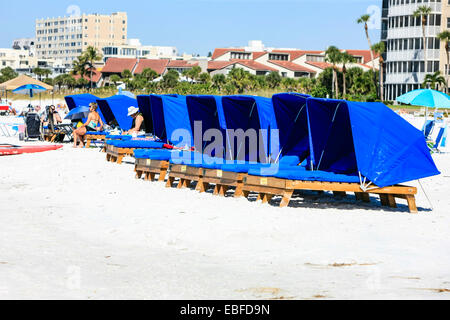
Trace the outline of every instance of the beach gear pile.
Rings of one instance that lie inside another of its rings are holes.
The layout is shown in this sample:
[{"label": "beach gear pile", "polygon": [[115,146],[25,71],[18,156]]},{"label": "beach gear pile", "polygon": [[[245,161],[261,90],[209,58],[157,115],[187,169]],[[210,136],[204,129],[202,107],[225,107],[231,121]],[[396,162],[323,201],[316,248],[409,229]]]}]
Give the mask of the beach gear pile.
[{"label": "beach gear pile", "polygon": [[70,110],[82,103],[97,102],[105,124],[115,122],[124,132],[131,128],[131,118],[127,117],[127,110],[136,105],[145,118],[147,133],[141,137],[111,136],[105,133],[107,160],[127,156],[136,157],[136,175],[153,181],[159,175],[159,181],[167,181],[167,187],[171,187],[178,181],[177,188],[196,186],[201,193],[213,188],[216,195],[234,194],[236,198],[256,193],[263,202],[276,201],[277,196],[281,197],[281,206],[287,206],[296,190],[310,190],[319,192],[330,191],[341,197],[354,192],[358,200],[369,201],[369,194],[379,195],[382,205],[396,207],[396,199],[406,199],[410,212],[416,212],[415,197],[417,188],[398,185],[440,174],[432,158],[423,133],[382,103],[365,103],[313,98],[306,95],[291,93],[281,93],[269,98],[253,96],[208,96],[142,95],[135,98],[118,95],[105,99],[87,95],[71,96],[66,98]]}]

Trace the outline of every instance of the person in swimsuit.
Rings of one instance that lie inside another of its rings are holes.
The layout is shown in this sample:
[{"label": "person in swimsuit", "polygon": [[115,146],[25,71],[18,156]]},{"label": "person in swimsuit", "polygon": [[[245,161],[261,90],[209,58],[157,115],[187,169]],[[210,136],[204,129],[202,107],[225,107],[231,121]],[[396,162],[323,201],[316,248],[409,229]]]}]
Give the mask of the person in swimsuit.
[{"label": "person in swimsuit", "polygon": [[139,109],[135,107],[130,107],[128,110],[128,116],[132,118],[133,120],[132,127],[130,131],[123,133],[126,135],[130,135],[137,134],[142,131],[144,132],[146,131],[145,124],[145,120],[143,114],[139,112]]},{"label": "person in swimsuit", "polygon": [[[84,137],[88,131],[102,131],[104,124],[100,116],[97,111],[98,107],[97,103],[90,103],[90,113],[88,117],[87,122],[73,132],[74,138],[74,148],[84,148]],[[78,140],[80,141],[80,145],[78,147]]]}]

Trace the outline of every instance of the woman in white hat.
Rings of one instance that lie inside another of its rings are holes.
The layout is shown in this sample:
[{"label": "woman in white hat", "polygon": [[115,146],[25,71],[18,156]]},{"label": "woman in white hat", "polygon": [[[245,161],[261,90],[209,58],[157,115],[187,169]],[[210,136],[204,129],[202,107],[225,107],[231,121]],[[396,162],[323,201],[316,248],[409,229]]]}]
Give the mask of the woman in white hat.
[{"label": "woman in white hat", "polygon": [[145,125],[145,120],[143,115],[139,110],[139,108],[133,107],[133,106],[128,109],[128,116],[132,118],[133,118],[132,129],[127,132],[124,134],[130,135],[137,134],[142,131],[146,132],[144,131],[146,130]]}]

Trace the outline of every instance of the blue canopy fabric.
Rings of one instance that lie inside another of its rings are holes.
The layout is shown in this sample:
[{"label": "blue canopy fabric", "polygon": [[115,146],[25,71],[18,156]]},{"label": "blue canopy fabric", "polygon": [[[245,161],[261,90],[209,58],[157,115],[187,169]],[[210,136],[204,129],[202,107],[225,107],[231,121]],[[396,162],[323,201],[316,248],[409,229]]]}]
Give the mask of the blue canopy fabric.
[{"label": "blue canopy fabric", "polygon": [[[160,112],[162,115],[162,107],[160,103],[161,101],[157,99],[152,99],[152,96],[157,97],[159,95],[137,95],[137,101],[140,111],[144,116],[145,123],[147,132],[157,136],[160,136],[155,133],[166,131],[162,128],[165,126],[164,120],[159,119],[156,124],[153,117],[152,106],[152,100],[156,104],[160,104]],[[165,96],[177,97],[177,95],[160,95]],[[158,106],[155,106],[155,109],[158,109]],[[155,118],[158,119],[158,117]]]},{"label": "blue canopy fabric", "polygon": [[80,94],[78,95],[73,95],[67,96],[64,98],[69,109],[69,111],[81,106],[88,107],[92,103],[96,103],[99,98],[94,95],[90,94]]},{"label": "blue canopy fabric", "polygon": [[354,176],[362,175],[362,179],[366,179],[368,184],[372,183],[379,187],[385,187],[440,174],[432,158],[422,132],[418,130],[382,103],[372,103],[350,102],[339,100],[333,100],[310,98],[307,101],[307,109],[310,132],[311,166],[317,171],[322,171]]},{"label": "blue canopy fabric", "polygon": [[297,155],[300,159],[299,163],[304,161],[310,154],[308,121],[306,104],[308,99],[311,96],[293,93],[283,93],[272,96],[274,110],[279,132],[280,148],[280,159],[286,156],[293,155]]},{"label": "blue canopy fabric", "polygon": [[[193,135],[191,126],[189,118],[189,114],[187,109],[186,98],[185,96],[160,96],[159,99],[155,99],[159,102],[159,106],[157,103],[157,109],[162,105],[164,121],[165,125],[166,137],[165,137],[168,141],[176,146],[184,147],[186,146],[191,147],[194,145],[193,140]],[[185,133],[190,135],[189,140],[185,141],[179,140],[175,140],[174,133],[178,130],[185,130]],[[154,108],[153,100],[152,101],[152,112]],[[154,117],[154,124],[157,120]],[[164,139],[158,136],[160,139]]]},{"label": "blue canopy fabric", "polygon": [[[96,103],[99,98],[94,95],[90,94],[80,94],[78,95],[73,95],[67,96],[64,98],[69,109],[69,111],[71,111],[79,107],[85,107],[89,108],[90,103]],[[107,123],[105,118],[100,108],[100,106],[97,111],[99,114],[101,118],[104,123]]]},{"label": "blue canopy fabric", "polygon": [[165,121],[163,104],[162,95],[150,95],[150,101],[152,120],[153,135],[159,138],[164,141],[168,141]]},{"label": "blue canopy fabric", "polygon": [[[248,144],[242,150],[242,146],[236,146],[236,141],[228,141],[228,145],[235,145],[234,154],[227,154],[227,160],[240,160],[255,161],[259,159],[262,162],[267,162],[270,155],[272,137],[270,135],[270,131],[278,128],[271,99],[253,96],[227,96],[222,98],[222,104],[227,130],[237,130],[241,129],[245,132],[250,129],[255,129],[259,137],[262,130],[266,130],[267,135],[260,137],[263,150],[258,150],[258,155],[251,155]],[[261,159],[263,154],[265,159]]]},{"label": "blue canopy fabric", "polygon": [[439,91],[428,89],[419,89],[407,93],[397,98],[397,101],[403,103],[412,105],[428,107],[435,108],[450,108],[450,100],[448,95]]},{"label": "blue canopy fabric", "polygon": [[117,95],[104,99],[98,99],[97,101],[100,108],[105,118],[105,121],[108,125],[116,119],[117,123],[122,130],[127,131],[131,129],[133,121],[131,117],[128,117],[128,107],[138,107],[137,100],[123,95]]},{"label": "blue canopy fabric", "polygon": [[[222,98],[218,96],[187,96],[186,100],[190,123],[191,127],[194,132],[194,144],[197,151],[203,152],[207,144],[202,140],[208,130],[215,129],[221,131],[222,137],[226,137],[226,125],[222,105]],[[195,132],[195,126],[196,122],[201,122],[201,132]],[[222,151],[223,157],[226,147],[226,142],[224,138]],[[197,136],[201,134],[201,138]],[[216,157],[216,154],[211,155]]]}]

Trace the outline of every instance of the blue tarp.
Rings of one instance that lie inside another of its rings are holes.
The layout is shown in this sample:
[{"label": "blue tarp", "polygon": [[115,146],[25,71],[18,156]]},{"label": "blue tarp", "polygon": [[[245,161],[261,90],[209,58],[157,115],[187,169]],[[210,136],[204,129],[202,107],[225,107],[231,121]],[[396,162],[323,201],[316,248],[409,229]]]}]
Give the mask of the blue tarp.
[{"label": "blue tarp", "polygon": [[[137,100],[140,111],[144,116],[146,128],[147,133],[150,133],[157,136],[156,132],[158,128],[161,133],[165,129],[161,129],[161,123],[164,127],[165,126],[164,121],[160,121],[159,125],[154,123],[155,122],[153,117],[152,108],[152,95],[139,95],[138,97],[137,95]],[[163,95],[166,96],[177,97],[177,95]]]},{"label": "blue tarp", "polygon": [[[186,146],[190,147],[193,146],[193,136],[186,103],[186,96],[180,96],[175,97],[171,96],[160,96],[157,98],[152,100],[152,111],[154,111],[155,107],[159,109],[162,107],[163,111],[163,117],[165,125],[165,134],[164,138],[158,137],[163,140],[167,139],[171,143],[177,146],[183,147]],[[184,130],[185,135],[183,138],[174,136],[174,133],[183,134],[180,130]],[[153,113],[154,124],[157,121],[155,117],[155,113]],[[153,104],[155,100],[157,103]]]},{"label": "blue tarp", "polygon": [[[265,130],[267,134],[262,134],[258,148],[258,153],[255,155],[251,154],[250,149],[247,142],[245,146],[239,145],[239,141],[228,141],[229,146],[234,146],[234,152],[227,154],[227,159],[232,160],[234,159],[252,161],[268,162],[268,158],[271,156],[271,146],[272,143],[271,130],[277,130],[277,125],[272,100],[267,98],[252,96],[227,96],[222,98],[222,103],[226,124],[227,130],[237,130],[241,129],[245,132],[250,129],[254,129],[259,137],[261,130]],[[275,143],[279,144],[279,140]],[[277,155],[272,156],[276,157]]]},{"label": "blue tarp", "polygon": [[299,163],[304,161],[309,155],[310,151],[309,140],[309,131],[306,104],[308,97],[310,96],[292,93],[283,93],[272,96],[272,98],[277,125],[279,130],[280,152],[280,159],[286,156],[293,155],[297,155],[300,159]]},{"label": "blue tarp", "polygon": [[310,98],[307,102],[307,107],[310,132],[311,164],[314,170],[357,176],[360,174],[369,181],[379,187],[385,187],[440,174],[431,156],[422,132],[418,130],[382,103],[366,103]]},{"label": "blue tarp", "polygon": [[122,130],[126,131],[130,130],[133,122],[132,118],[127,116],[129,107],[138,107],[137,100],[123,95],[117,95],[104,99],[98,99],[97,101],[102,112],[105,118],[106,123],[109,124],[116,119],[118,125]]},{"label": "blue tarp", "polygon": [[[226,143],[225,139],[226,133],[226,125],[222,105],[222,97],[218,96],[206,96],[187,96],[186,100],[190,123],[191,127],[194,132],[194,144],[197,151],[203,152],[209,143],[209,141],[203,141],[205,134],[208,130],[214,129],[219,130],[222,135],[223,141],[222,147],[223,149],[221,153],[223,155],[226,148]],[[201,122],[201,132],[198,128],[199,133],[195,129],[195,123]],[[217,141],[211,141],[212,144]],[[217,154],[214,152],[213,157]]]},{"label": "blue tarp", "polygon": [[[81,106],[88,107],[92,103],[96,103],[99,98],[91,94],[80,94],[78,95],[73,95],[67,96],[66,95],[65,100],[70,111],[78,107],[83,107]],[[97,110],[101,118],[104,123],[107,123],[105,118],[100,108]]]}]

